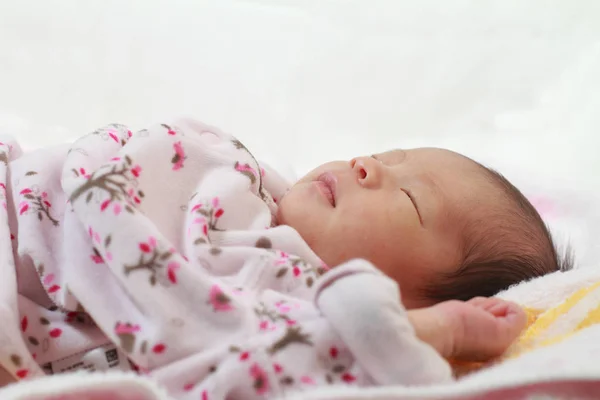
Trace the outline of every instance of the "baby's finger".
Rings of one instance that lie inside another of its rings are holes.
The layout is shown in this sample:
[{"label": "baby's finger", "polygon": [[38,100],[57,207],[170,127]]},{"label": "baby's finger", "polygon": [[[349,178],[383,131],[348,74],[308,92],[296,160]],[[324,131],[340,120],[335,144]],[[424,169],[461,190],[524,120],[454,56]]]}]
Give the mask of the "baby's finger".
[{"label": "baby's finger", "polygon": [[486,297],[475,297],[467,301],[467,303],[477,307],[479,307],[484,304],[490,299]]}]

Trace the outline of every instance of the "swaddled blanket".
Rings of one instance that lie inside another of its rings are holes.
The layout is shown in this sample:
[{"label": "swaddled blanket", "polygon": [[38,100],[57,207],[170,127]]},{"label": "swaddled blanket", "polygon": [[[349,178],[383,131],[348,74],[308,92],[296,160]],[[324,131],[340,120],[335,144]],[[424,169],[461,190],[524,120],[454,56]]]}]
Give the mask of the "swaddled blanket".
[{"label": "swaddled blanket", "polygon": [[262,167],[240,142],[216,129],[191,120],[172,125],[161,125],[133,134],[123,125],[112,125],[89,134],[73,144],[21,155],[16,144],[2,142],[0,172],[4,210],[0,214],[0,267],[3,280],[0,289],[0,363],[14,378],[29,378],[76,369],[106,370],[130,368],[152,376],[175,397],[201,399],[238,398],[261,398],[332,384],[353,386],[439,382],[450,378],[449,365],[432,349],[416,339],[402,307],[397,285],[366,262],[356,261],[330,271],[292,228],[275,225],[276,205],[288,186],[276,173]]}]

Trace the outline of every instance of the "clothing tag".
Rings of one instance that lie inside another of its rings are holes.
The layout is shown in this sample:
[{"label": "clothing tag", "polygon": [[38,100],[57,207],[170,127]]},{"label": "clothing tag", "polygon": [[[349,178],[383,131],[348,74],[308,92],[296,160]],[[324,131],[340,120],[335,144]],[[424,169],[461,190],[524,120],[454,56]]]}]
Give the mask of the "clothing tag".
[{"label": "clothing tag", "polygon": [[51,362],[45,364],[41,366],[45,373],[49,375],[80,370],[87,370],[91,372],[98,371],[104,371],[115,368],[121,371],[127,371],[131,370],[131,366],[125,354],[121,351],[112,342],[105,345],[86,352],[81,352],[71,356]]}]

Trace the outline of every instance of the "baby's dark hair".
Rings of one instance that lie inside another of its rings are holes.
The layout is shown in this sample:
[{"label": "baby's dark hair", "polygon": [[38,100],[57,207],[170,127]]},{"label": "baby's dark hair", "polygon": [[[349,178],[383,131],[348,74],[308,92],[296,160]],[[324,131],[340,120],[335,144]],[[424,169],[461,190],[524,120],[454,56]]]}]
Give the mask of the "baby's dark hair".
[{"label": "baby's dark hair", "polygon": [[485,179],[499,190],[501,205],[494,210],[488,210],[478,219],[465,226],[465,232],[462,264],[456,271],[443,275],[424,289],[424,296],[428,299],[438,302],[455,299],[465,301],[478,296],[488,297],[519,283],[557,271],[564,271],[573,268],[573,256],[568,246],[563,254],[560,254],[548,228],[535,208],[519,190],[498,172],[479,165],[483,171]]}]

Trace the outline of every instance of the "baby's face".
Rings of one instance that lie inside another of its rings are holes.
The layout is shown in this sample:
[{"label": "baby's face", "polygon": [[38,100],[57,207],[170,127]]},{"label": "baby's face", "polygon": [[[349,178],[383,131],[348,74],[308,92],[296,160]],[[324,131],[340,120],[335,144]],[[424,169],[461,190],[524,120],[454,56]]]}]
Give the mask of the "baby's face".
[{"label": "baby's face", "polygon": [[397,150],[366,157],[355,158],[351,161],[335,161],[322,165],[298,181],[280,202],[278,215],[279,223],[294,227],[314,251],[331,267],[354,258],[366,258],[400,284],[404,303],[409,309],[432,304],[420,296],[420,288],[437,275],[457,269],[462,262],[464,249],[461,229],[468,218],[477,218],[480,207],[492,199],[490,187],[481,176],[478,165],[471,160],[456,153],[441,149],[424,148],[408,150]]}]

